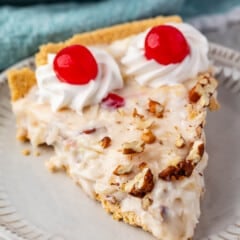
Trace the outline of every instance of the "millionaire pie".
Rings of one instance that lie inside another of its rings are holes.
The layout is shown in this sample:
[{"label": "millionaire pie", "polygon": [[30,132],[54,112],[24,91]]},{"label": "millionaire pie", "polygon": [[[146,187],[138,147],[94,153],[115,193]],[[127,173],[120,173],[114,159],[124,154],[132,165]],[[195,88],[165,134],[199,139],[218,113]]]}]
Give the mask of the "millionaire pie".
[{"label": "millionaire pie", "polygon": [[212,74],[208,58],[208,44],[206,38],[199,32],[176,16],[150,19],[124,24],[77,35],[65,42],[48,44],[41,47],[36,56],[36,72],[26,68],[18,70],[11,70],[8,75],[9,85],[11,91],[13,111],[16,117],[18,140],[29,140],[34,148],[43,143],[53,147],[54,155],[45,163],[51,171],[65,170],[72,179],[80,185],[89,196],[101,202],[104,209],[113,215],[114,220],[122,220],[150,232],[158,239],[167,240],[184,240],[192,238],[200,213],[200,198],[204,191],[204,182],[203,171],[207,164],[208,157],[205,148],[204,126],[208,107],[212,110],[219,108],[216,98],[217,83]]}]

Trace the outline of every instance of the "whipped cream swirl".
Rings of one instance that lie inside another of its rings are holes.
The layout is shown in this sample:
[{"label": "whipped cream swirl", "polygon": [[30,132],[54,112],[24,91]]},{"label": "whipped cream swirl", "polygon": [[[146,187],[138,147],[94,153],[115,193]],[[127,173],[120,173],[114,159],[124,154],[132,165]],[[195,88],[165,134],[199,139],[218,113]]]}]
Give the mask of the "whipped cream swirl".
[{"label": "whipped cream swirl", "polygon": [[36,75],[38,86],[38,92],[39,102],[49,102],[53,111],[55,112],[63,107],[67,107],[72,109],[81,114],[83,109],[86,106],[93,105],[101,102],[103,98],[107,96],[109,92],[113,90],[123,88],[123,80],[118,66],[112,56],[108,54],[105,50],[91,47],[90,50],[97,62],[98,66],[98,73],[96,78],[92,80],[88,83],[84,85],[73,85],[62,82],[58,79],[54,71],[53,66],[53,62],[56,55],[54,54],[48,54],[48,64],[40,66],[36,69]]},{"label": "whipped cream swirl", "polygon": [[199,73],[208,70],[209,66],[208,53],[208,43],[206,38],[197,30],[193,27],[188,24],[184,23],[170,23],[165,25],[170,25],[175,27],[182,32],[188,43],[190,48],[190,54],[181,62],[176,64],[162,65],[154,60],[147,60],[144,54],[145,52],[144,48],[145,38],[149,30],[134,37],[130,40],[128,48],[125,55],[122,57],[121,61],[126,68],[126,75],[133,75],[138,83],[141,85],[148,86],[154,88],[159,87],[163,85],[171,85],[181,83],[195,76]]}]

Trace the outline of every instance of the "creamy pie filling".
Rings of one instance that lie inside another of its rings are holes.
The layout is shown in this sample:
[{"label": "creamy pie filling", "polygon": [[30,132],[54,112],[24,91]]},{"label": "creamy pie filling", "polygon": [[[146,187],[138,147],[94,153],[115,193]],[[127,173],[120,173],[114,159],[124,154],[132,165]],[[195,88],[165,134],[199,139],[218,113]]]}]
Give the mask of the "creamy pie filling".
[{"label": "creamy pie filling", "polygon": [[[99,196],[103,200],[110,201],[119,206],[122,212],[133,212],[137,214],[140,223],[155,236],[161,239],[186,239],[193,236],[193,231],[200,215],[199,198],[204,190],[203,171],[207,162],[207,155],[203,149],[201,153],[195,152],[194,147],[204,145],[205,141],[202,129],[206,115],[206,106],[200,106],[204,100],[193,103],[189,100],[189,83],[170,86],[163,86],[157,89],[144,87],[133,81],[127,80],[123,89],[116,92],[123,97],[126,103],[124,107],[117,109],[110,109],[98,104],[85,108],[82,116],[69,109],[63,109],[57,112],[52,112],[49,104],[38,104],[37,99],[37,87],[34,87],[26,97],[13,103],[13,110],[16,115],[18,129],[20,134],[25,134],[34,147],[46,142],[46,144],[54,147],[54,155],[47,163],[48,169],[53,170],[65,168],[74,181],[80,184],[84,191],[92,198]],[[190,176],[177,178],[163,173],[170,166],[177,166],[182,161],[188,159],[193,162],[197,161]],[[153,102],[159,103],[162,107],[160,116],[150,109]],[[141,188],[141,181],[146,181],[140,176],[148,171],[151,172],[149,181]],[[193,82],[199,81],[200,77],[191,81]],[[154,136],[151,141],[149,131]],[[135,190],[139,187],[140,191],[133,191],[133,185]],[[132,153],[128,154],[130,148]],[[135,179],[139,183],[134,183]],[[208,84],[206,88],[212,85]]]}]

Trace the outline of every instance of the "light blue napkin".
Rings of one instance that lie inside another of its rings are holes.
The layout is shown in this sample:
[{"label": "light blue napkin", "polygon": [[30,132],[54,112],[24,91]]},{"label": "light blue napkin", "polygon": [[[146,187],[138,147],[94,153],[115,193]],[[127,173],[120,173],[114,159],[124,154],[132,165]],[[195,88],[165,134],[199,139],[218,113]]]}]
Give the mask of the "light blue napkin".
[{"label": "light blue napkin", "polygon": [[37,51],[39,45],[51,41],[59,41],[70,37],[75,33],[86,31],[97,28],[123,22],[160,15],[180,14],[184,17],[190,17],[202,14],[214,13],[227,10],[232,7],[240,4],[239,0],[175,0],[104,0],[69,2],[57,2],[49,4],[31,4],[32,2],[41,2],[41,0],[28,0],[22,1],[20,0],[10,1],[17,4],[22,3],[28,4],[24,6],[14,5],[4,5],[7,1],[0,0],[0,69],[3,69],[20,60],[33,54]]}]

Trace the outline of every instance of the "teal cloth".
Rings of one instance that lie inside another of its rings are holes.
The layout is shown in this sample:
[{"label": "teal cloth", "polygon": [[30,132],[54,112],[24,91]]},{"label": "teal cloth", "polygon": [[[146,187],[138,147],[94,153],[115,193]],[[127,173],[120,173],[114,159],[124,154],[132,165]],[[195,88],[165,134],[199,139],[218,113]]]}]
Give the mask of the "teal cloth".
[{"label": "teal cloth", "polygon": [[240,3],[239,0],[154,0],[87,0],[72,2],[61,2],[52,0],[50,4],[38,4],[41,2],[48,2],[39,0],[14,0],[8,1],[0,0],[0,69],[3,69],[20,60],[33,54],[37,51],[39,45],[51,41],[59,41],[70,37],[75,33],[87,31],[101,27],[123,22],[160,15],[179,14],[184,17],[187,18],[203,14],[214,13],[226,11]]}]

